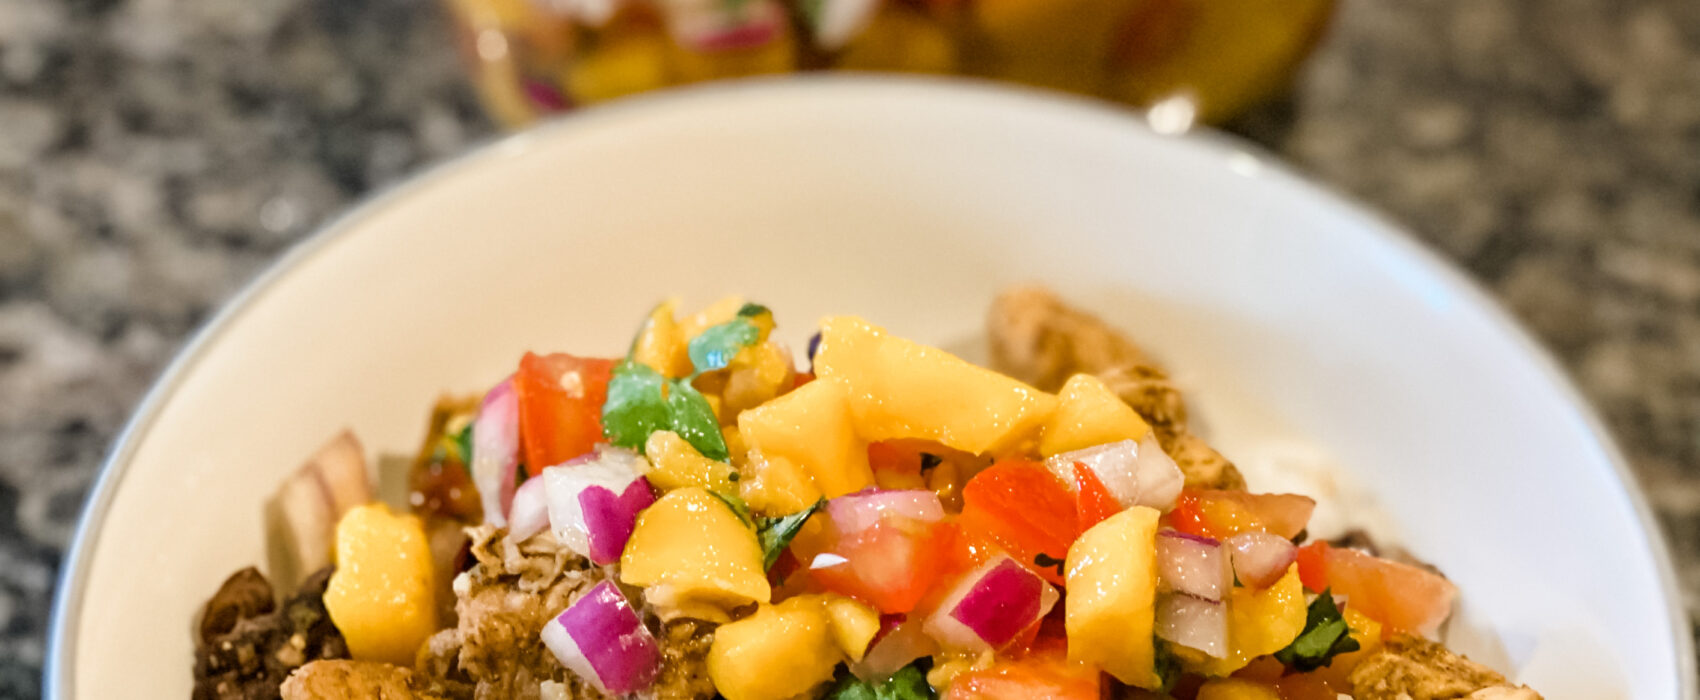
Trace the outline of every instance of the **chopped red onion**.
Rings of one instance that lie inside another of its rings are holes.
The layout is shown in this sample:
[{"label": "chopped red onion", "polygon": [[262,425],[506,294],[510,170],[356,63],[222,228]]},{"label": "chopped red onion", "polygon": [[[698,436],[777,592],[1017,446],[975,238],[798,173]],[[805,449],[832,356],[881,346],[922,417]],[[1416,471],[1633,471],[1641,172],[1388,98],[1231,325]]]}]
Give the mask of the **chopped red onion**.
[{"label": "chopped red onion", "polygon": [[922,490],[904,490],[880,491],[872,488],[832,499],[827,506],[828,513],[841,533],[854,533],[867,529],[885,517],[895,515],[928,522],[935,522],[943,519],[944,511],[936,492]]},{"label": "chopped red onion", "polygon": [[622,695],[640,692],[650,687],[658,674],[661,658],[658,644],[625,597],[612,582],[604,581],[591,589],[543,627],[541,640],[565,667],[589,682],[605,695]]},{"label": "chopped red onion", "polygon": [[710,52],[759,47],[781,36],[788,18],[782,7],[773,0],[751,0],[735,13],[716,3],[664,3],[663,7],[668,30],[679,44],[697,51]]},{"label": "chopped red onion", "polygon": [[919,658],[931,655],[938,651],[938,644],[924,632],[921,619],[900,617],[884,619],[881,623],[892,622],[898,623],[886,630],[882,623],[882,631],[875,639],[861,661],[849,663],[849,669],[856,677],[869,682],[883,681]]},{"label": "chopped red onion", "polygon": [[500,527],[507,524],[506,518],[514,493],[520,443],[519,437],[517,396],[513,390],[511,377],[494,386],[484,397],[473,425],[471,467],[475,485],[479,490],[485,521]]},{"label": "chopped red onion", "polygon": [[655,500],[648,481],[640,475],[642,458],[627,450],[603,446],[587,457],[545,469],[541,477],[545,482],[548,515],[551,528],[561,544],[599,564],[610,564],[618,561],[640,512]]},{"label": "chopped red onion", "polygon": [[1059,598],[1058,592],[1046,581],[1006,555],[999,555],[961,579],[926,623],[925,631],[944,647],[954,650],[977,652],[1004,647],[1016,638],[1021,632],[1047,614]]},{"label": "chopped red onion", "polygon": [[545,480],[541,478],[532,478],[522,483],[517,489],[514,494],[508,520],[508,537],[515,542],[520,542],[547,528],[549,524],[549,520],[545,484]]},{"label": "chopped red onion", "polygon": [[1222,658],[1227,654],[1228,631],[1227,606],[1220,602],[1206,600],[1181,593],[1160,594],[1157,601],[1155,620],[1155,634],[1159,638],[1203,652],[1213,657]]},{"label": "chopped red onion", "polygon": [[1069,484],[1074,483],[1073,464],[1081,463],[1094,473],[1123,508],[1142,505],[1164,511],[1171,510],[1184,484],[1184,476],[1172,459],[1161,448],[1152,433],[1139,441],[1125,440],[1054,455],[1045,461],[1047,468]]},{"label": "chopped red onion", "polygon": [[1220,601],[1231,587],[1229,563],[1219,543],[1213,539],[1192,535],[1175,530],[1167,529],[1158,533],[1156,544],[1160,588],[1164,590],[1181,592],[1212,601]]},{"label": "chopped red onion", "polygon": [[1252,588],[1262,589],[1272,585],[1284,576],[1297,557],[1297,547],[1290,540],[1271,533],[1259,531],[1250,531],[1229,537],[1223,544],[1230,553],[1234,573],[1241,583]]}]

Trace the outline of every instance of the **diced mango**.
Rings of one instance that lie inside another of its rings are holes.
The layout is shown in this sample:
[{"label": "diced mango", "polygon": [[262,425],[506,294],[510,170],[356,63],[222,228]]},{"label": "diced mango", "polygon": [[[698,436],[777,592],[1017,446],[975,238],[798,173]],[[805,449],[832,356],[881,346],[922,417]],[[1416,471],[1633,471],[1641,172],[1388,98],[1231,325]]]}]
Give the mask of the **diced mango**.
[{"label": "diced mango", "polygon": [[1040,453],[1046,457],[1075,450],[1126,440],[1139,440],[1151,431],[1151,427],[1097,377],[1086,374],[1076,374],[1070,378],[1058,394],[1057,408],[1043,426],[1040,442]]},{"label": "diced mango", "polygon": [[824,599],[825,609],[831,622],[833,638],[841,651],[852,661],[860,661],[880,628],[880,614],[875,608],[851,598],[838,595],[826,595]]},{"label": "diced mango", "polygon": [[676,300],[668,300],[654,308],[641,329],[631,349],[631,356],[634,361],[647,365],[667,377],[682,377],[689,374],[692,369],[685,337],[675,317]]},{"label": "diced mango", "polygon": [[946,73],[956,69],[958,48],[942,23],[902,5],[888,4],[880,8],[865,28],[851,39],[838,58],[837,67],[842,69],[916,72],[921,73]]},{"label": "diced mango", "polygon": [[772,516],[786,515],[798,512],[812,505],[822,497],[821,491],[804,468],[783,457],[768,458],[757,451],[750,453],[745,472],[739,483],[741,496],[753,510]]},{"label": "diced mango", "polygon": [[338,523],[335,536],[336,567],[323,597],[327,612],[344,637],[353,658],[411,666],[418,648],[437,629],[432,579],[432,559],[427,540],[419,519],[411,515],[395,515],[383,504],[369,504],[350,509]]},{"label": "diced mango", "polygon": [[1265,684],[1249,680],[1222,678],[1209,680],[1201,686],[1197,695],[1197,700],[1282,700],[1281,695],[1273,688]]},{"label": "diced mango", "polygon": [[688,441],[671,431],[656,431],[651,433],[645,445],[644,452],[651,467],[644,475],[654,487],[666,491],[691,486],[697,486],[721,493],[737,493],[734,478],[735,470],[730,464],[702,456]]},{"label": "diced mango", "polygon": [[731,320],[736,317],[738,312],[747,303],[743,297],[734,295],[721,298],[705,307],[696,313],[681,319],[679,323],[680,332],[687,342],[708,328]]},{"label": "diced mango", "polygon": [[970,364],[946,352],[887,334],[884,330],[857,317],[836,317],[825,321],[814,364],[817,376],[844,385],[857,434],[865,441],[921,438],[976,454],[1012,450],[1037,437],[1038,430],[1055,409],[1057,398],[990,370]]},{"label": "diced mango", "polygon": [[831,620],[818,596],[798,596],[774,605],[763,604],[751,617],[717,627],[707,660],[709,674],[717,690],[729,700],[785,700],[799,696],[832,679],[836,667],[845,657],[833,637]]},{"label": "diced mango", "polygon": [[1155,540],[1160,512],[1144,506],[1134,506],[1103,521],[1084,532],[1069,549],[1065,565],[1067,588],[1065,615],[1069,660],[1094,665],[1127,684],[1154,690],[1162,685],[1155,668],[1153,634],[1157,580]]},{"label": "diced mango", "polygon": [[1182,656],[1187,668],[1210,676],[1226,676],[1246,666],[1256,657],[1276,652],[1288,645],[1302,632],[1306,622],[1307,602],[1295,563],[1285,575],[1269,588],[1256,590],[1246,587],[1235,587],[1228,601],[1229,651],[1225,658],[1194,657]]},{"label": "diced mango", "polygon": [[873,474],[868,462],[866,443],[856,435],[844,386],[835,382],[812,381],[765,404],[740,414],[738,420],[739,429],[751,450],[759,451],[767,460],[783,459],[802,467],[813,480],[819,491],[829,498],[857,491],[874,484]]},{"label": "diced mango", "polygon": [[763,552],[754,531],[722,500],[701,487],[689,486],[670,491],[641,513],[621,558],[621,580],[628,585],[647,587],[646,596],[665,619],[687,613],[719,622],[730,618],[724,611],[754,602],[767,602],[772,592],[766,579]]},{"label": "diced mango", "polygon": [[668,63],[670,40],[662,27],[635,23],[617,24],[602,32],[594,50],[583,51],[567,63],[562,82],[568,93],[579,103],[592,103],[665,86],[672,82],[670,67]]},{"label": "diced mango", "polygon": [[728,377],[722,394],[725,414],[734,415],[767,402],[791,387],[794,380],[794,370],[790,356],[781,346],[773,342],[762,342],[742,349],[732,360],[728,366]]}]

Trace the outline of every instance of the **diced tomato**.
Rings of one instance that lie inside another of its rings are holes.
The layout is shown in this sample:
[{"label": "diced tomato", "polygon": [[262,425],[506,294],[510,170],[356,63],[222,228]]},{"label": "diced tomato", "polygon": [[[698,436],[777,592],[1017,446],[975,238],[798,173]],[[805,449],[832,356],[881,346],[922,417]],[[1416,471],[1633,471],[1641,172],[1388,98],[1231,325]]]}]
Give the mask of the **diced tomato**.
[{"label": "diced tomato", "polygon": [[1000,545],[1015,558],[1052,582],[1061,585],[1065,582],[1057,567],[1040,566],[1036,562],[1040,555],[1059,561],[1065,558],[1069,547],[1081,532],[1075,496],[1070,489],[1041,464],[1023,460],[1006,460],[992,465],[973,477],[963,488],[963,507],[959,521],[966,531],[983,534]]},{"label": "diced tomato", "polygon": [[882,442],[871,442],[868,447],[868,458],[876,482],[881,489],[896,490],[916,489],[927,490],[927,484],[923,474],[923,455],[919,448],[908,442]]},{"label": "diced tomato", "polygon": [[1339,694],[1318,676],[1313,673],[1299,673],[1285,676],[1276,681],[1274,685],[1282,700],[1337,700]]},{"label": "diced tomato", "polygon": [[957,676],[950,684],[942,700],[1029,700],[1035,698],[1045,698],[1053,700],[1100,700],[1103,692],[1102,676],[1094,669],[1067,663],[1065,650],[1058,644],[1037,644],[1032,652],[1018,659],[1002,660],[983,670],[970,671]]},{"label": "diced tomato", "polygon": [[1178,500],[1175,507],[1166,517],[1170,526],[1187,533],[1218,539],[1223,539],[1246,531],[1264,531],[1290,539],[1303,531],[1315,506],[1314,499],[1294,494],[1260,494],[1232,491],[1185,489]]},{"label": "diced tomato", "polygon": [[800,387],[816,378],[815,374],[812,372],[797,372],[794,376],[792,389]]},{"label": "diced tomato", "polygon": [[1400,632],[1424,635],[1431,635],[1448,616],[1457,593],[1457,587],[1442,576],[1412,565],[1380,558],[1353,549],[1332,547],[1324,540],[1300,547],[1298,560],[1301,579],[1307,588],[1317,591],[1330,588],[1335,595],[1345,597],[1347,606],[1382,624],[1384,636]]},{"label": "diced tomato", "polygon": [[859,599],[872,605],[883,613],[902,613],[910,611],[934,586],[954,558],[951,550],[955,547],[951,529],[945,524],[918,521],[901,517],[887,517],[862,531],[838,537],[823,554],[843,560],[834,564],[817,554],[803,562],[815,587]]},{"label": "diced tomato", "polygon": [[602,440],[601,411],[614,364],[614,360],[577,357],[562,353],[543,355],[528,353],[522,358],[513,384],[518,400],[521,441],[528,475],[537,476],[545,468],[559,464],[589,452]]},{"label": "diced tomato", "polygon": [[1076,492],[1078,525],[1082,532],[1112,516],[1121,510],[1119,503],[1093,471],[1083,463],[1075,462],[1073,468],[1076,484]]}]

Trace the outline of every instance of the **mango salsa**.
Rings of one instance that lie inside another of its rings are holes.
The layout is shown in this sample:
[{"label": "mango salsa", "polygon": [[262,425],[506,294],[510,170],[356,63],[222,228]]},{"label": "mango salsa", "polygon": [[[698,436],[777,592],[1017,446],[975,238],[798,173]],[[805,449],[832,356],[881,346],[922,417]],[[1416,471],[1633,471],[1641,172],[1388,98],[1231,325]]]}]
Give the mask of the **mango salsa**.
[{"label": "mango salsa", "polygon": [[844,386],[834,382],[812,381],[759,407],[742,413],[738,417],[739,429],[749,449],[757,451],[767,460],[782,459],[800,467],[811,477],[821,493],[830,498],[854,492],[874,484],[873,474],[868,462],[866,443],[856,435]]},{"label": "mango salsa", "polygon": [[750,617],[717,627],[708,657],[709,674],[719,692],[728,700],[787,700],[801,695],[833,678],[835,668],[845,657],[835,640],[832,621],[820,596],[798,596],[773,605],[764,604]]},{"label": "mango salsa", "polygon": [[974,454],[1014,450],[1033,438],[1056,407],[1057,398],[1013,379],[969,363],[946,352],[887,334],[885,330],[856,317],[835,317],[823,323],[822,338],[815,359],[816,375],[845,387],[856,434],[868,442],[919,437]]},{"label": "mango salsa", "polygon": [[1151,431],[1151,426],[1096,377],[1085,374],[1076,374],[1069,379],[1059,393],[1057,409],[1044,424],[1040,442],[1040,453],[1045,457],[1104,444],[1126,440],[1139,440]]},{"label": "mango salsa", "polygon": [[428,543],[419,519],[411,515],[395,515],[383,504],[368,504],[351,509],[339,520],[335,535],[336,570],[331,576],[323,600],[329,615],[346,640],[352,658],[410,666],[420,645],[438,628],[432,583],[433,569]]},{"label": "mango salsa", "polygon": [[1307,601],[1295,563],[1284,576],[1269,588],[1258,590],[1236,586],[1228,599],[1229,653],[1222,659],[1187,655],[1183,656],[1187,668],[1208,675],[1225,676],[1244,667],[1258,656],[1275,653],[1289,644],[1303,631],[1306,621]]},{"label": "mango salsa", "polygon": [[632,586],[649,587],[645,594],[665,618],[687,615],[713,621],[727,621],[731,609],[754,602],[767,602],[772,594],[765,574],[763,553],[754,533],[726,503],[702,487],[688,486],[670,491],[641,513],[621,558],[621,581]]},{"label": "mango salsa", "polygon": [[1154,690],[1162,684],[1156,672],[1153,636],[1157,579],[1155,540],[1160,513],[1155,509],[1136,505],[1103,521],[1084,532],[1069,549],[1065,564],[1067,592],[1065,615],[1069,660],[1094,665],[1126,684]]}]

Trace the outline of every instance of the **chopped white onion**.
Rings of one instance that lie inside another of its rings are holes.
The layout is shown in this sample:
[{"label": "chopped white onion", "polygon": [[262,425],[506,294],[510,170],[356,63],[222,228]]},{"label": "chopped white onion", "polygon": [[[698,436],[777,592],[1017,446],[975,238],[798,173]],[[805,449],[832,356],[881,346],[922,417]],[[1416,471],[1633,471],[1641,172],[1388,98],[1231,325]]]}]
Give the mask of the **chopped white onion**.
[{"label": "chopped white onion", "polygon": [[548,516],[551,529],[560,544],[600,565],[617,562],[634,526],[639,512],[654,502],[654,495],[648,482],[639,473],[648,470],[642,459],[626,449],[600,446],[595,453],[544,470],[541,476],[545,483]]},{"label": "chopped white onion", "polygon": [[1180,593],[1159,594],[1155,619],[1155,633],[1159,638],[1203,652],[1213,657],[1222,658],[1227,654],[1228,631],[1227,606],[1220,602],[1206,600]]},{"label": "chopped white onion", "polygon": [[1221,601],[1231,587],[1229,562],[1218,541],[1170,529],[1159,531],[1156,541],[1157,559],[1160,589],[1168,591],[1176,591],[1211,601]]},{"label": "chopped white onion", "polygon": [[525,481],[515,490],[508,520],[508,537],[515,542],[521,542],[549,527],[549,517],[545,485],[545,480],[541,478],[533,478]]},{"label": "chopped white onion", "polygon": [[1297,546],[1287,539],[1274,534],[1260,531],[1251,531],[1229,537],[1222,545],[1230,553],[1234,573],[1243,585],[1258,589],[1267,588],[1284,576],[1297,557]]},{"label": "chopped white onion", "polygon": [[1078,462],[1089,468],[1123,508],[1141,505],[1165,511],[1172,509],[1184,484],[1184,476],[1171,457],[1164,452],[1152,432],[1139,441],[1125,440],[1059,454],[1046,459],[1045,466],[1067,484],[1075,484],[1073,465]]},{"label": "chopped white onion", "polygon": [[546,624],[541,633],[541,640],[562,665],[608,695],[624,695],[644,691],[652,685],[659,671],[661,656],[658,644],[624,596],[612,582],[604,581],[591,589]]},{"label": "chopped white onion", "polygon": [[935,640],[948,649],[975,653],[1002,648],[1050,611],[1060,597],[1056,589],[1042,578],[1006,555],[999,555],[963,577],[950,592],[934,614],[927,619],[924,630]]},{"label": "chopped white onion", "polygon": [[518,421],[518,402],[511,377],[494,386],[484,397],[473,425],[471,469],[475,485],[479,491],[486,522],[501,527],[507,524],[506,518],[514,492],[520,445]]}]

